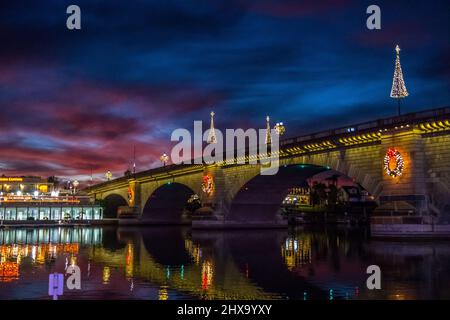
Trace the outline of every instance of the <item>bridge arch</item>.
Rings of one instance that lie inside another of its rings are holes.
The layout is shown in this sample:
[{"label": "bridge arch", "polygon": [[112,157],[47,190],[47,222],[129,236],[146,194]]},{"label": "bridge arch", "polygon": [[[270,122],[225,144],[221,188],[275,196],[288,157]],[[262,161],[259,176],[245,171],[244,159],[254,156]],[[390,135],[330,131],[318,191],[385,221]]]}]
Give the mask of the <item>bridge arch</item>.
[{"label": "bridge arch", "polygon": [[[334,170],[345,176],[350,177],[378,200],[382,190],[382,165],[381,156],[378,156],[379,152],[379,146],[370,146],[362,147],[357,150],[344,150],[300,156],[289,158],[280,159],[280,171],[284,166],[299,165],[311,165]],[[223,204],[227,212],[238,193],[250,180],[260,175],[260,165],[245,165],[231,167],[224,169],[227,181],[227,189],[223,196]]]},{"label": "bridge arch", "polygon": [[117,212],[119,207],[122,206],[127,206],[128,204],[126,199],[121,195],[114,193],[112,193],[103,198],[104,204],[104,214],[103,214],[105,218],[117,218]]},{"label": "bridge arch", "polygon": [[[260,175],[260,167],[256,165],[233,169],[240,171],[234,173],[230,172],[235,183],[229,182],[230,188],[225,200],[225,214],[227,220],[240,221],[249,221],[253,220],[258,221],[273,220],[276,216],[281,204],[287,193],[289,188],[298,187],[305,182],[305,180],[320,172],[327,170],[333,170],[342,175],[353,179],[353,181],[361,186],[372,195],[376,197],[381,193],[381,165],[379,169],[375,164],[375,170],[366,170],[364,166],[360,166],[354,165],[358,162],[348,162],[343,160],[345,156],[340,152],[335,152],[324,154],[316,154],[305,156],[301,156],[280,160],[280,167],[277,175],[267,176]],[[351,154],[346,156],[352,161]]]},{"label": "bridge arch", "polygon": [[[163,266],[174,266],[189,265],[192,261],[186,248],[185,243],[187,229],[182,229],[178,226],[165,226],[160,228],[154,228],[139,230],[144,248],[149,255],[153,257],[154,261]],[[160,245],[164,242],[164,246]]]},{"label": "bridge arch", "polygon": [[183,215],[186,204],[189,198],[195,193],[191,188],[184,184],[176,182],[168,182],[159,186],[153,191],[145,202],[142,212],[141,219],[154,222],[169,223],[180,223],[184,221]]},{"label": "bridge arch", "polygon": [[305,165],[285,165],[280,167],[277,175],[256,175],[244,184],[235,195],[230,204],[226,219],[233,221],[273,221],[280,207],[290,188],[298,187],[302,187],[306,180],[310,177],[318,173],[328,170],[326,167],[311,165]]},{"label": "bridge arch", "polygon": [[382,190],[381,185],[382,175],[382,157],[379,155],[380,151],[379,146],[375,145],[354,149],[335,151],[327,153],[316,154],[301,156],[282,160],[282,165],[286,165],[309,164],[323,167],[334,170],[346,176],[351,178],[371,194],[377,198],[380,194]]}]

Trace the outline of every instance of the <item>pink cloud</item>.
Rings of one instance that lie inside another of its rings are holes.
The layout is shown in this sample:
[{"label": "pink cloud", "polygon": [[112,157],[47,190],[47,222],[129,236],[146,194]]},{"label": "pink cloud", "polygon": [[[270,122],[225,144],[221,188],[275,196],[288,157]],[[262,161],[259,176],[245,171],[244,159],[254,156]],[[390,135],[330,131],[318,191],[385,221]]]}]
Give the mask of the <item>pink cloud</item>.
[{"label": "pink cloud", "polygon": [[[205,107],[213,106],[223,96],[219,93],[211,93],[189,85],[182,87],[169,86],[147,87],[142,86],[132,87],[100,85],[89,81],[80,80],[72,81],[51,79],[52,89],[48,92],[41,92],[31,95],[24,94],[28,88],[33,89],[36,81],[42,82],[47,80],[34,78],[32,72],[17,65],[13,68],[3,67],[4,72],[0,81],[8,87],[8,93],[14,95],[10,103],[3,103],[0,120],[0,132],[3,136],[8,135],[8,143],[0,143],[0,158],[7,164],[2,169],[1,174],[20,175],[40,175],[44,176],[57,175],[86,175],[87,180],[92,170],[93,174],[104,174],[108,169],[119,176],[127,169],[132,159],[133,144],[138,151],[138,170],[148,169],[159,162],[159,157],[162,152],[170,152],[170,137],[162,139],[156,135],[157,131],[167,128],[167,124],[173,125],[174,120]],[[33,146],[23,137],[30,137],[37,141]],[[25,78],[29,79],[25,88],[20,80]],[[44,144],[57,145],[45,148],[40,145],[39,140]],[[143,137],[147,137],[148,141],[142,141]]]}]

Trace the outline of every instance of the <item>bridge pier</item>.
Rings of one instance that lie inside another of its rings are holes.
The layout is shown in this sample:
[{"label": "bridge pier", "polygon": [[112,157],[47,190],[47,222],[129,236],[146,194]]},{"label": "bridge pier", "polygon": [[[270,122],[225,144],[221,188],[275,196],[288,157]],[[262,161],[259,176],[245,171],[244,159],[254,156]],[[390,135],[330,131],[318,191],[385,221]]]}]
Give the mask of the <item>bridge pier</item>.
[{"label": "bridge pier", "polygon": [[117,218],[122,219],[135,219],[140,216],[142,211],[141,206],[141,186],[139,181],[134,178],[130,178],[128,181],[128,187],[126,192],[127,200],[127,206],[122,206],[118,208]]},{"label": "bridge pier", "polygon": [[400,152],[404,162],[404,169],[401,176],[395,177],[388,175],[383,166],[382,178],[383,188],[379,198],[380,206],[377,211],[379,212],[391,210],[394,213],[405,215],[413,215],[423,217],[429,216],[430,210],[428,204],[429,194],[428,196],[425,172],[425,153],[421,133],[413,128],[404,128],[384,133],[381,138],[380,162],[383,159],[386,153],[390,148],[394,148]]}]

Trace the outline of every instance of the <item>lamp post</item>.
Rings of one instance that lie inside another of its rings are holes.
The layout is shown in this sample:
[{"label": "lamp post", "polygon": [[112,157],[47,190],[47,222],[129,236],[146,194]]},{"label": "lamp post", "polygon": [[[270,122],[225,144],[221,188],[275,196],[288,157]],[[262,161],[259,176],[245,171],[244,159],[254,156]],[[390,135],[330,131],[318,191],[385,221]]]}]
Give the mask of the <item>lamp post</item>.
[{"label": "lamp post", "polygon": [[73,188],[73,193],[76,194],[76,190],[78,185],[79,185],[79,183],[76,179],[73,183],[74,189]]},{"label": "lamp post", "polygon": [[169,161],[169,156],[165,153],[160,157],[160,161],[163,163],[163,167],[165,167],[167,162]]},{"label": "lamp post", "polygon": [[108,170],[106,174],[105,175],[106,178],[109,182],[111,180],[113,176],[112,175],[111,171]]},{"label": "lamp post", "polygon": [[72,192],[72,190],[73,186],[72,181],[68,180],[67,182],[67,186],[66,189],[69,190],[69,194],[73,193]]},{"label": "lamp post", "polygon": [[283,123],[284,122],[278,122],[274,127],[274,128],[278,134],[279,135],[281,136],[282,135],[285,133],[285,127]]}]

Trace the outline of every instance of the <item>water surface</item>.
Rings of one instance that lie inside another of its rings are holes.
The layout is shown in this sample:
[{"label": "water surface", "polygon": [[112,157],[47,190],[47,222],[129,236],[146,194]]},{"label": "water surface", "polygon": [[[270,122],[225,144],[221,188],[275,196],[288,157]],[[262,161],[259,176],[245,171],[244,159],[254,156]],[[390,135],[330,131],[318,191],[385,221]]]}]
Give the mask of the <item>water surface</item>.
[{"label": "water surface", "polygon": [[[202,231],[176,227],[124,228],[56,228],[6,229],[0,230],[0,299],[52,299],[48,294],[48,276],[52,272],[64,273],[68,265],[75,264],[81,268],[81,290],[68,290],[66,286],[61,299],[295,299],[450,299],[450,242],[443,241],[409,242],[369,240],[368,230],[347,228],[301,228],[285,230]],[[382,290],[371,291],[366,288],[366,267],[373,264],[380,266],[382,273]]]}]

